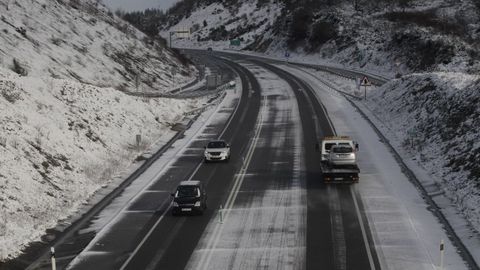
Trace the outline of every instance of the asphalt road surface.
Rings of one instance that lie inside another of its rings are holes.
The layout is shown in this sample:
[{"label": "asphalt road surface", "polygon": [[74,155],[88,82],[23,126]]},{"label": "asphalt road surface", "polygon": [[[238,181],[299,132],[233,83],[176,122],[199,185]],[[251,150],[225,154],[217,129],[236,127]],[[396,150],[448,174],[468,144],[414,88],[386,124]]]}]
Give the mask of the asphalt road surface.
[{"label": "asphalt road surface", "polygon": [[[242,83],[242,92],[231,105],[218,111],[218,119],[206,126],[178,157],[172,157],[172,163],[156,175],[154,183],[135,198],[109,226],[98,234],[85,229],[101,217],[95,216],[74,234],[57,245],[63,251],[58,269],[64,269],[68,264],[70,269],[296,269],[380,269],[376,253],[354,185],[323,185],[318,163],[321,155],[315,151],[315,145],[322,136],[334,135],[335,131],[321,103],[307,84],[270,62],[249,57],[222,54],[223,58],[197,51],[190,51],[199,59],[209,58],[214,62],[222,62],[220,66],[238,75]],[[179,182],[188,179],[200,180],[205,184],[208,195],[208,210],[202,215],[172,216],[170,212],[171,193]],[[232,154],[230,162],[203,164],[203,146],[210,140],[219,138],[230,142]],[[48,269],[47,261],[40,263],[36,260],[34,269]]]},{"label": "asphalt road surface", "polygon": [[[232,144],[232,160],[227,164],[204,164],[190,178],[204,181],[207,185],[210,210],[202,217],[180,217],[164,216],[151,235],[129,260],[124,269],[309,269],[379,269],[374,250],[361,218],[361,213],[354,189],[350,185],[328,186],[323,184],[317,162],[320,158],[314,147],[318,139],[335,133],[322,107],[305,83],[277,68],[257,61],[236,60],[249,70],[237,67],[244,85],[252,85],[245,89],[237,111],[222,137]],[[287,87],[269,87],[273,80],[285,80]],[[259,86],[258,78],[263,78],[264,83]],[[223,219],[219,220],[221,204]],[[270,74],[275,74],[274,78],[264,78]]]}]

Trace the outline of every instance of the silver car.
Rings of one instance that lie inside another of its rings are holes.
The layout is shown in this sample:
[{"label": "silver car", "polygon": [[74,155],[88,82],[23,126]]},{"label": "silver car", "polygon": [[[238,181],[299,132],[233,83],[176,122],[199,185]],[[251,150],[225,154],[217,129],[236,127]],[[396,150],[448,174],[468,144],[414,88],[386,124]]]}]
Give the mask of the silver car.
[{"label": "silver car", "polygon": [[332,147],[330,150],[328,161],[330,165],[356,165],[356,155],[355,150],[353,147],[344,145],[337,145]]},{"label": "silver car", "polygon": [[216,161],[228,161],[230,158],[230,145],[224,141],[222,140],[218,140],[214,141],[210,141],[205,148],[204,154],[204,158],[205,162]]}]

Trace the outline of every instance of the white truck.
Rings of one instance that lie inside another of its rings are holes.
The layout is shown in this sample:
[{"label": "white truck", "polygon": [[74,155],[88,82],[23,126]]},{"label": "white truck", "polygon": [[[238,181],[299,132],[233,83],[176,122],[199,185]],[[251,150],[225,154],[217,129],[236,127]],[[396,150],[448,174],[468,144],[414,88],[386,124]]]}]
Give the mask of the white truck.
[{"label": "white truck", "polygon": [[357,164],[357,160],[358,144],[349,137],[347,136],[330,136],[322,139],[321,143],[317,147],[321,154],[321,160],[320,164],[323,178],[325,183],[334,182],[354,183],[358,182],[360,170]]}]

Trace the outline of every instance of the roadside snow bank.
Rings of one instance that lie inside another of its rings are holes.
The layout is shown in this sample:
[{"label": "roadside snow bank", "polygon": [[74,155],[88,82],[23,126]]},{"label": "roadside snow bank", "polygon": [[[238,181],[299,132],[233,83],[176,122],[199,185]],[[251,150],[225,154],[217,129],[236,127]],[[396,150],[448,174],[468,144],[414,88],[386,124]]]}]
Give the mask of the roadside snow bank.
[{"label": "roadside snow bank", "polygon": [[[187,112],[200,106],[204,100],[147,99],[128,96],[111,88],[98,88],[93,86],[65,80],[22,77],[0,68],[0,108],[2,112],[0,119],[0,194],[0,261],[18,254],[25,245],[40,238],[44,234],[46,229],[54,227],[58,221],[73,215],[78,207],[96,191],[111,180],[113,175],[126,168],[136,156],[162,135],[174,132],[170,130],[170,124],[181,119]],[[142,143],[136,146],[136,134],[142,134]]]},{"label": "roadside snow bank", "polygon": [[457,73],[429,73],[425,74],[413,74],[391,82],[372,92],[367,104],[381,121],[403,142],[404,149],[415,159],[432,175],[432,179],[443,187],[445,192],[454,202],[476,230],[480,232],[480,210],[477,205],[480,200],[480,148],[480,77]]}]

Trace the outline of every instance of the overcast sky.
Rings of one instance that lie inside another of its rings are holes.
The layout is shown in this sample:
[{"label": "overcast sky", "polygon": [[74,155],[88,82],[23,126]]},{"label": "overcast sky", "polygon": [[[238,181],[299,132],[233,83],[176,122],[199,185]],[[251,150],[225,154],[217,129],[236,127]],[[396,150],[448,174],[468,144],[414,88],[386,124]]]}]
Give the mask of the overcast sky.
[{"label": "overcast sky", "polygon": [[121,9],[125,11],[137,11],[144,10],[148,8],[157,8],[161,9],[166,10],[171,7],[175,3],[180,0],[103,0],[104,4],[114,11],[118,9]]}]

